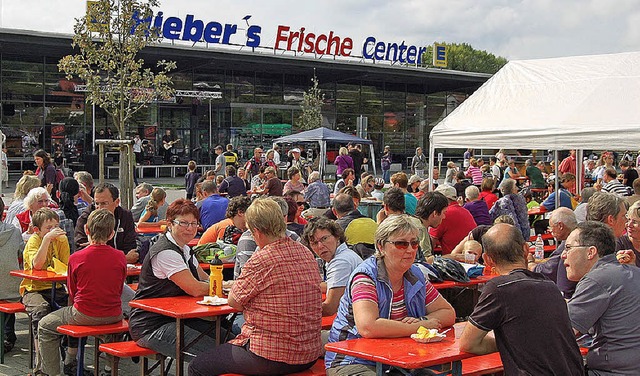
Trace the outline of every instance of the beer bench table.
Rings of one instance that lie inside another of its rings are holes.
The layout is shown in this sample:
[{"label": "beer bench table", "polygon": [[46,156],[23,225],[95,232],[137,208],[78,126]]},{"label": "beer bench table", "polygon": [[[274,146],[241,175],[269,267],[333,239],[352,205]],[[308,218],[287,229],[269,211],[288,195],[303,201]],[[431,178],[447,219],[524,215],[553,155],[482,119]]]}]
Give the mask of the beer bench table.
[{"label": "beer bench table", "polygon": [[133,300],[128,303],[132,307],[174,318],[176,322],[176,376],[180,376],[184,375],[183,352],[189,348],[191,344],[184,344],[184,320],[194,318],[213,318],[216,342],[220,343],[221,322],[223,317],[231,313],[237,313],[238,311],[228,305],[215,306],[203,305],[195,303],[203,297],[181,296],[175,297],[153,298]]},{"label": "beer bench table", "polygon": [[446,334],[446,338],[440,342],[421,344],[408,337],[378,339],[360,338],[325,344],[325,350],[347,355],[375,362],[377,376],[385,375],[384,366],[389,366],[402,370],[410,370],[438,366],[442,366],[443,370],[433,374],[442,375],[450,374],[456,376],[462,376],[462,360],[477,356],[473,354],[464,352],[459,349],[459,338],[466,323],[459,323],[454,325],[453,329]]}]

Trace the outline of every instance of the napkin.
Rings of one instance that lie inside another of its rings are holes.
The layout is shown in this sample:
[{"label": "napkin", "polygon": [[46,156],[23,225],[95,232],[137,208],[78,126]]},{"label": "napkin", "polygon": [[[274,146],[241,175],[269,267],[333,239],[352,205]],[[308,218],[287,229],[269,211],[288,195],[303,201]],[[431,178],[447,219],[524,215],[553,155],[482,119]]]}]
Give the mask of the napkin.
[{"label": "napkin", "polygon": [[66,274],[67,272],[67,265],[62,262],[56,258],[53,258],[52,261],[53,265],[48,267],[47,270],[48,271],[58,274]]}]

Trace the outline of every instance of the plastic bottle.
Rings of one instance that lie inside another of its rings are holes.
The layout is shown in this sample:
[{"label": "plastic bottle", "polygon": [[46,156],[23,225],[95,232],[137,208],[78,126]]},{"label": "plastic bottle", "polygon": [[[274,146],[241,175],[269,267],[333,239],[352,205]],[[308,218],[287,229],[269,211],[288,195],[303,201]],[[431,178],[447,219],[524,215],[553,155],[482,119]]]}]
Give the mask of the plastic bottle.
[{"label": "plastic bottle", "polygon": [[223,293],[222,294],[223,274],[222,275],[223,267],[223,262],[219,258],[217,253],[214,258],[211,262],[210,270],[209,283],[209,296],[215,296],[222,297]]},{"label": "plastic bottle", "polygon": [[536,262],[541,262],[544,258],[544,243],[540,234],[538,234],[535,244],[534,258]]}]

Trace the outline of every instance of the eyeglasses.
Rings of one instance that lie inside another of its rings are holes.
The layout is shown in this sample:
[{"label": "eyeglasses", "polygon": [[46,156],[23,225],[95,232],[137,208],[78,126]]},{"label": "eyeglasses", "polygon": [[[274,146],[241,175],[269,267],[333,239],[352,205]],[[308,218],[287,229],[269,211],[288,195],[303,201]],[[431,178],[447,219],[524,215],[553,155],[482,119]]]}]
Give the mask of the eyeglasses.
[{"label": "eyeglasses", "polygon": [[306,203],[307,202],[301,201],[297,202],[296,202],[298,206],[304,206]]},{"label": "eyeglasses", "polygon": [[199,226],[199,222],[189,222],[173,220],[172,223],[181,227],[186,228],[190,227],[195,228],[196,228]]},{"label": "eyeglasses", "polygon": [[314,247],[319,245],[321,244],[325,244],[325,246],[330,239],[331,239],[332,235],[326,235],[315,241],[310,241],[310,246]]},{"label": "eyeglasses", "polygon": [[587,248],[592,246],[590,245],[565,245],[565,249],[564,252],[568,254],[569,253],[574,249],[577,248]]},{"label": "eyeglasses", "polygon": [[406,250],[409,246],[410,244],[413,249],[417,249],[419,246],[419,242],[418,240],[408,241],[392,241],[386,240],[385,243],[390,243],[394,245],[397,248],[401,250]]}]

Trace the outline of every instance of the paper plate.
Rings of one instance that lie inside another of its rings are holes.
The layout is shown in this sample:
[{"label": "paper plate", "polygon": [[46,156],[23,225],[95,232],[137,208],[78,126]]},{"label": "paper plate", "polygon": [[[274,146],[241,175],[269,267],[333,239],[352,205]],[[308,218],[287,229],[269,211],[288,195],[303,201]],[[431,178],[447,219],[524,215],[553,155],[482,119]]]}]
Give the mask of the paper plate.
[{"label": "paper plate", "polygon": [[195,302],[198,304],[205,305],[217,306],[224,305],[228,303],[228,299],[222,298],[206,296],[203,300]]},{"label": "paper plate", "polygon": [[411,338],[417,342],[422,343],[428,343],[439,342],[446,338],[446,335],[443,335],[439,334],[433,337],[429,338],[418,338],[417,333],[416,335],[415,333],[411,335]]}]

